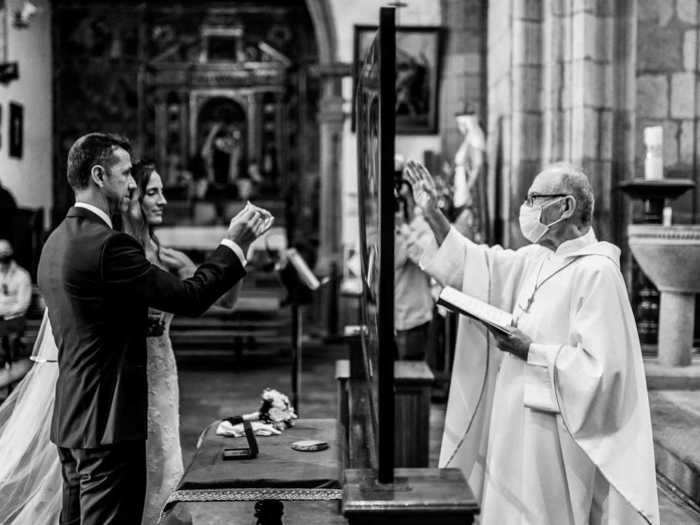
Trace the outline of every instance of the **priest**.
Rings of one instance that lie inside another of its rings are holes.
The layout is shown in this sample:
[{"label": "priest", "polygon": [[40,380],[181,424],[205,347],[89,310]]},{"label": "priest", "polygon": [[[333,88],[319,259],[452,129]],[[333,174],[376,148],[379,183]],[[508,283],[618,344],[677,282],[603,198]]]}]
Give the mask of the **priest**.
[{"label": "priest", "polygon": [[520,228],[531,244],[516,251],[474,244],[451,227],[439,210],[432,176],[420,163],[410,162],[406,170],[417,201],[436,238],[438,248],[424,254],[421,262],[424,269],[444,286],[450,285],[512,314],[514,321],[507,334],[489,333],[481,324],[461,316],[439,466],[461,468],[482,505],[481,525],[535,524],[540,525],[659,524],[650,412],[640,345],[619,263],[620,251],[615,245],[597,240],[591,224],[595,199],[587,176],[577,167],[562,163],[550,165],[536,176],[520,209]]}]

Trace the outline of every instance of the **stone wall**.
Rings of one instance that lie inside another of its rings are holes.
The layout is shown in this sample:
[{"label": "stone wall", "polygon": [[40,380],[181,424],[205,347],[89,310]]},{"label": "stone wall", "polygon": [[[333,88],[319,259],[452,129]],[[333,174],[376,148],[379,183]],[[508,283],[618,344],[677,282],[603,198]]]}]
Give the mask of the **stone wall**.
[{"label": "stone wall", "polygon": [[513,17],[512,4],[507,0],[491,0],[489,4],[487,34],[487,69],[488,141],[487,146],[489,154],[489,208],[493,213],[495,240],[507,244],[510,202],[513,163],[512,156],[513,77],[512,65],[513,41],[511,22]]},{"label": "stone wall", "polygon": [[[665,176],[684,177],[700,177],[697,173],[699,160],[698,143],[700,139],[700,88],[698,50],[699,4],[697,0],[678,0],[672,1],[638,0],[636,84],[636,142],[635,163],[637,174],[642,177],[645,151],[643,140],[643,128],[652,125],[662,125],[664,130],[664,155]],[[691,222],[698,212],[698,191],[688,194],[674,204],[674,220],[680,222]]]},{"label": "stone wall", "polygon": [[497,232],[501,232],[501,241],[509,245],[523,244],[517,220],[518,209],[536,173],[547,163],[562,160],[582,165],[590,177],[596,194],[595,227],[600,238],[619,241],[624,221],[624,207],[614,189],[617,182],[630,176],[632,144],[629,131],[632,127],[633,75],[633,49],[634,35],[630,28],[634,15],[634,1],[607,2],[590,0],[530,0],[519,2],[496,0],[489,3],[488,28],[488,76],[490,160],[496,185],[491,193],[496,195]]},{"label": "stone wall", "polygon": [[444,29],[443,58],[440,84],[441,90],[439,103],[440,117],[439,124],[442,141],[442,150],[446,159],[450,159],[456,152],[462,142],[462,136],[458,130],[455,118],[455,114],[463,110],[468,103],[484,121],[487,113],[484,81],[486,74],[485,51],[486,27],[486,0],[441,0],[442,24]]}]

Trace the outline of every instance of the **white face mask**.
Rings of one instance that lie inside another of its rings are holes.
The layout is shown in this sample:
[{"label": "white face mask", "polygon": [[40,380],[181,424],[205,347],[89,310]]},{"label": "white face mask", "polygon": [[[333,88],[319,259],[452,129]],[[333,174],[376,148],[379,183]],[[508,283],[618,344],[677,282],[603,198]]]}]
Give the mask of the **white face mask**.
[{"label": "white face mask", "polygon": [[532,243],[537,243],[549,230],[553,226],[564,220],[563,216],[548,225],[543,224],[540,220],[543,209],[566,198],[561,196],[561,198],[538,206],[528,206],[527,203],[523,203],[520,208],[519,221],[521,231],[525,238]]}]

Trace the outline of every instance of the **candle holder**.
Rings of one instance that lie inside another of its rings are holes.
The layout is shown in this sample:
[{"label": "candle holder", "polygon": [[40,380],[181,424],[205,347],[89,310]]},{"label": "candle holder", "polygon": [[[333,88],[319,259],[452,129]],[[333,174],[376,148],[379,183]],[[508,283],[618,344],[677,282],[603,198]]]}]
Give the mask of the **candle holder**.
[{"label": "candle holder", "polygon": [[695,183],[692,179],[680,178],[648,179],[634,179],[623,181],[617,187],[631,198],[641,200],[643,204],[643,216],[642,220],[637,222],[654,224],[662,222],[663,209],[666,202],[677,198],[687,191],[695,187]]},{"label": "candle holder", "polygon": [[[695,187],[695,183],[692,179],[676,178],[655,179],[651,178],[637,178],[621,182],[617,187],[631,198],[641,200],[643,205],[643,216],[638,220],[633,222],[644,224],[662,224],[664,207],[670,201],[677,198],[687,191]],[[660,301],[659,290],[639,267],[638,263],[635,258],[632,262],[632,300],[640,341],[644,344],[652,345],[658,342]]]}]

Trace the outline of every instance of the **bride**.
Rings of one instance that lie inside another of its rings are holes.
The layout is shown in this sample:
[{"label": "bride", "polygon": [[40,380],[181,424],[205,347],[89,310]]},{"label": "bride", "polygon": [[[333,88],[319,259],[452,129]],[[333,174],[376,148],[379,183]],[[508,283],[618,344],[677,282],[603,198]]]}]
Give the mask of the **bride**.
[{"label": "bride", "polygon": [[[5,525],[57,524],[61,509],[61,469],[56,447],[48,440],[57,376],[57,352],[46,311],[34,345],[33,359],[36,363],[0,408],[0,522]],[[173,315],[150,309],[147,338],[148,430],[146,446],[147,464],[147,484],[142,525],[151,525],[157,522],[161,508],[181,478],[183,471],[179,434],[179,395],[176,364],[169,336],[169,328]],[[187,256],[175,250],[161,246],[153,232],[153,227],[162,223],[165,200],[161,178],[151,162],[139,162],[134,165],[133,174],[139,192],[129,208],[122,213],[121,221],[123,229],[142,243],[147,257],[152,263],[186,278],[194,273],[195,266]],[[240,285],[238,285],[217,304],[231,308]]]}]

